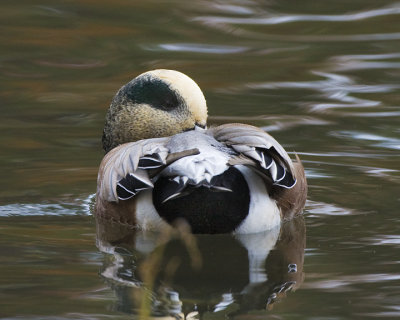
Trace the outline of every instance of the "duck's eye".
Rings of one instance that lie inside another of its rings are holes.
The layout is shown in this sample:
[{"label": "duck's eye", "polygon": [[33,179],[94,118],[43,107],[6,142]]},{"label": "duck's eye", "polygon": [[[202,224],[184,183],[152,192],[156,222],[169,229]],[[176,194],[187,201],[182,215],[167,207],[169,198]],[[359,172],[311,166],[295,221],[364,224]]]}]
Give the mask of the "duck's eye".
[{"label": "duck's eye", "polygon": [[134,80],[127,84],[123,90],[127,98],[134,103],[139,104],[147,104],[155,108],[168,111],[176,108],[182,103],[182,99],[177,92],[170,88],[168,84],[159,79],[147,76]]}]

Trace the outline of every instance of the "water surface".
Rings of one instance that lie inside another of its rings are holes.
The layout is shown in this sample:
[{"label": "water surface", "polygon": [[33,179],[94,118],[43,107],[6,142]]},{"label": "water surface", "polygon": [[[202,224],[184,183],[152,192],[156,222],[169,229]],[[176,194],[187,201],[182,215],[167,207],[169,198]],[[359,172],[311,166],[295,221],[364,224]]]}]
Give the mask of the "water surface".
[{"label": "water surface", "polygon": [[[1,5],[0,95],[2,115],[0,119],[0,178],[3,186],[0,190],[0,318],[6,319],[131,319],[150,310],[152,317],[187,315],[193,318],[244,318],[255,317],[279,319],[395,319],[400,317],[399,225],[400,115],[400,4],[394,1],[255,1],[198,1],[189,5],[184,1],[67,1],[3,1]],[[140,73],[155,68],[177,69],[191,76],[204,91],[209,107],[210,123],[243,122],[256,125],[272,133],[290,153],[297,152],[305,164],[309,185],[309,195],[303,221],[284,228],[299,230],[290,242],[282,229],[259,238],[240,239],[229,236],[195,237],[195,246],[190,249],[177,236],[168,244],[153,235],[136,235],[117,229],[116,233],[127,237],[105,238],[89,212],[96,186],[97,167],[103,155],[100,142],[105,113],[112,97],[121,85]],[[151,264],[158,260],[162,274]],[[196,256],[201,256],[201,265],[193,262]]]}]

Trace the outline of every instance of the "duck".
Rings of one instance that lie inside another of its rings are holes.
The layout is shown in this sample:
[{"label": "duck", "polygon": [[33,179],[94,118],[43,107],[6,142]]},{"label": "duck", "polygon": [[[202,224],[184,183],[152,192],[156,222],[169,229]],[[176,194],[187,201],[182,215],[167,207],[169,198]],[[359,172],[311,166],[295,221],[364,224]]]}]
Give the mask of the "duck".
[{"label": "duck", "polygon": [[208,110],[205,97],[197,83],[188,76],[178,71],[165,69],[156,69],[141,74],[121,87],[114,97],[107,112],[102,139],[105,155],[100,164],[97,180],[97,189],[94,210],[95,216],[111,223],[119,223],[136,229],[159,231],[175,227],[180,223],[187,225],[193,233],[208,234],[226,233],[247,234],[269,231],[303,212],[307,196],[307,182],[303,165],[296,153],[293,161],[278,141],[260,128],[246,124],[233,123],[207,127]]}]

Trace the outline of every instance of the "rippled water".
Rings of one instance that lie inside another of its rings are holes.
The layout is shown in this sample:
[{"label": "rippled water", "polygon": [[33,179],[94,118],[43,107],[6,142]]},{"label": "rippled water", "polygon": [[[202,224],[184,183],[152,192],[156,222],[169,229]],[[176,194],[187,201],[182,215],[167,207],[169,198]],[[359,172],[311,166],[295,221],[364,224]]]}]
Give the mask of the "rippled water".
[{"label": "rippled water", "polygon": [[[400,142],[400,3],[392,1],[202,1],[193,2],[151,0],[144,2],[75,1],[63,2],[2,1],[1,6],[0,94],[2,115],[0,119],[0,174],[2,185],[0,192],[0,318],[6,319],[129,319],[150,314],[155,317],[186,314],[190,318],[220,318],[337,319],[400,318],[399,228]],[[182,240],[180,235],[133,234],[121,227],[97,225],[90,213],[96,186],[97,167],[102,157],[100,140],[106,108],[119,87],[139,73],[154,68],[178,69],[196,80],[206,95],[211,124],[239,121],[256,125],[270,132],[289,150],[299,154],[305,166],[309,184],[309,197],[303,219],[275,231],[255,237],[201,236]]]}]

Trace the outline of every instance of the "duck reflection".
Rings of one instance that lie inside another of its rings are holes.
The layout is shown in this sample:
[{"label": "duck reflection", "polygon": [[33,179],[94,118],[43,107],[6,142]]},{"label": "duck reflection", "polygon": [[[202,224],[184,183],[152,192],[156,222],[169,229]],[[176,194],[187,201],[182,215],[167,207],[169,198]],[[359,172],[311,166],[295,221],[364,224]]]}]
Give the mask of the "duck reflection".
[{"label": "duck reflection", "polygon": [[177,318],[201,318],[208,313],[224,316],[241,314],[256,310],[271,309],[275,303],[300,286],[304,279],[303,267],[305,243],[305,225],[302,216],[291,221],[285,222],[279,227],[263,233],[240,235],[194,235],[179,229],[165,233],[152,233],[132,230],[131,228],[97,219],[97,246],[101,251],[106,253],[101,274],[116,294],[117,301],[114,307],[119,311],[155,317],[166,316]]}]

